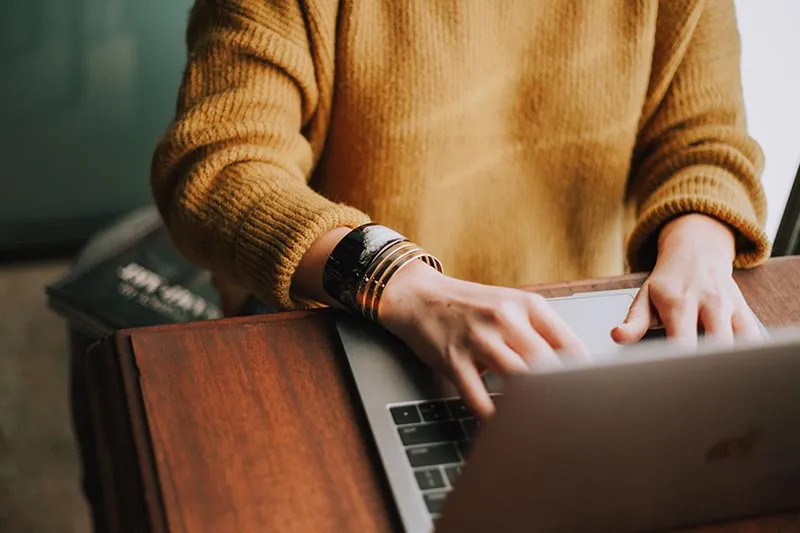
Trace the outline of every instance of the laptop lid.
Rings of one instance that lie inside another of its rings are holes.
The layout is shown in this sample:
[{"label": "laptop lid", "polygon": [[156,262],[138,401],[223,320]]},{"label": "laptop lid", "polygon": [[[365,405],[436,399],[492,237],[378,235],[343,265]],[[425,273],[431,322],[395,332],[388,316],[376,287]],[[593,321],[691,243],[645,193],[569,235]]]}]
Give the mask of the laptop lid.
[{"label": "laptop lid", "polygon": [[448,497],[437,531],[643,531],[684,526],[775,512],[800,506],[800,335],[797,331],[774,335],[771,341],[724,351],[707,341],[697,350],[684,351],[665,341],[630,349],[624,356],[550,372],[519,376],[508,382],[496,415],[482,429],[456,487]]}]

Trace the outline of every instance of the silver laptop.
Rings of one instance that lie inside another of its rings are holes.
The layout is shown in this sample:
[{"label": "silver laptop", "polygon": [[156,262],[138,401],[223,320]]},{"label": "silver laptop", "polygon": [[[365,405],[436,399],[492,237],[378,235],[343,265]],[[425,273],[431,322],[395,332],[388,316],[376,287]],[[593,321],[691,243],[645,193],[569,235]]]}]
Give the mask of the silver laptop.
[{"label": "silver laptop", "polygon": [[[342,315],[336,320],[340,337],[405,530],[410,532],[429,531],[441,513],[445,502],[460,475],[478,431],[478,423],[466,409],[453,386],[444,378],[433,372],[399,342],[383,330],[355,317]],[[588,346],[596,358],[613,360],[623,350],[610,339],[610,330],[623,320],[636,293],[636,289],[597,292],[550,300],[551,304]],[[488,390],[499,398],[503,393],[501,381],[488,376],[487,383]],[[680,384],[664,385],[675,394]],[[619,446],[624,446],[625,438],[621,435]]]},{"label": "silver laptop", "polygon": [[709,343],[689,352],[663,343],[633,348],[623,358],[602,358],[590,366],[582,364],[559,370],[510,378],[496,415],[483,426],[456,488],[449,495],[436,533],[506,531],[629,533],[667,530],[800,509],[800,330],[773,335],[771,341],[724,349]]}]

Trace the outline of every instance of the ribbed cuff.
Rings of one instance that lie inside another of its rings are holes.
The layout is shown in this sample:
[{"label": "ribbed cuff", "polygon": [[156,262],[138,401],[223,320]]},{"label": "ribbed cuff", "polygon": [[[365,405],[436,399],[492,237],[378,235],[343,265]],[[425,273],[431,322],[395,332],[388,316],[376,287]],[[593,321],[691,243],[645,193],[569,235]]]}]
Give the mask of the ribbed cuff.
[{"label": "ribbed cuff", "polygon": [[747,190],[722,168],[699,166],[683,170],[658,188],[641,206],[639,217],[628,241],[628,262],[632,271],[649,271],[654,267],[657,255],[657,243],[659,230],[669,221],[679,216],[692,213],[706,214],[728,225],[736,233],[736,252],[734,268],[751,268],[765,261],[771,253],[771,244],[763,226],[765,215],[763,208],[755,211],[751,194],[762,194]]},{"label": "ribbed cuff", "polygon": [[239,229],[235,252],[236,262],[243,276],[252,281],[258,297],[285,310],[316,308],[320,304],[294,296],[290,290],[293,276],[303,256],[315,241],[326,233],[338,227],[355,227],[370,221],[368,216],[354,208],[332,202],[319,195],[302,183],[294,181],[283,181],[279,190],[265,190]]}]

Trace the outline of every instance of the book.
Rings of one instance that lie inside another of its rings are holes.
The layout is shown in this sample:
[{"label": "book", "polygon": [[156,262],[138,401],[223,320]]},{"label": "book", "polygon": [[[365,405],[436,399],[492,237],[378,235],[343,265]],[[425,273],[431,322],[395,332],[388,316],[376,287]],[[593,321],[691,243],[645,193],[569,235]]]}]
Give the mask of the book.
[{"label": "book", "polygon": [[210,273],[198,267],[183,257],[174,245],[167,230],[154,206],[148,206],[125,217],[100,232],[81,250],[67,273],[46,288],[49,306],[68,320],[69,324],[96,339],[120,329],[222,318],[219,296],[213,285]]}]

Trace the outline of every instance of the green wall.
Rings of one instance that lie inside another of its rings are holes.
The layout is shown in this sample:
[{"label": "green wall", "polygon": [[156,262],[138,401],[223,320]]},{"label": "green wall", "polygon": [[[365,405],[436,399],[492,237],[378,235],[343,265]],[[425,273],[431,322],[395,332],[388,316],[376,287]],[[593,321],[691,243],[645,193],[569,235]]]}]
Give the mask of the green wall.
[{"label": "green wall", "polygon": [[154,144],[171,116],[185,59],[184,31],[192,0],[1,0],[0,5],[0,247],[82,238],[104,220],[150,202],[148,181],[149,164]]}]

